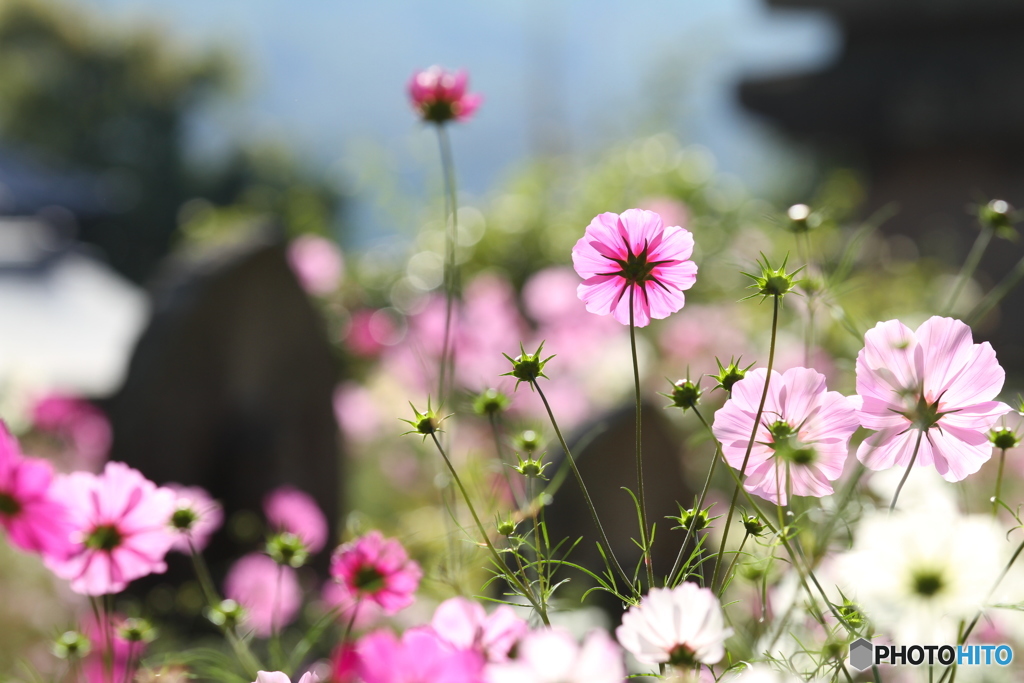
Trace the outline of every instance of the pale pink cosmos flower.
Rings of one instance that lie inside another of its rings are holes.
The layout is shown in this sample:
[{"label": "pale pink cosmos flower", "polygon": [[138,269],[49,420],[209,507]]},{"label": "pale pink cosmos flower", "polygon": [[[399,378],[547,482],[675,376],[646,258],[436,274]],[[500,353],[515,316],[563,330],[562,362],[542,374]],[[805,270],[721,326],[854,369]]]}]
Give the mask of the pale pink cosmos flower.
[{"label": "pale pink cosmos flower", "polygon": [[501,662],[507,660],[509,651],[528,630],[527,622],[514,613],[513,608],[507,605],[501,605],[489,615],[479,603],[460,597],[456,597],[445,601],[438,606],[431,621],[431,626],[440,638],[458,650],[473,650],[481,654],[488,662]]},{"label": "pale pink cosmos flower", "polygon": [[307,234],[294,239],[288,246],[287,257],[290,266],[300,284],[309,294],[321,296],[331,293],[337,289],[341,281],[344,269],[341,251],[333,241],[319,235]]},{"label": "pale pink cosmos flower", "polygon": [[172,490],[158,487],[139,472],[120,462],[108,462],[100,476],[81,471],[61,476],[53,482],[53,495],[67,505],[73,530],[71,536],[72,550],[67,558],[46,557],[46,565],[59,577],[70,580],[72,591],[92,596],[120,592],[133,580],[154,573],[163,573],[166,569],[164,558],[175,541],[168,524],[175,509],[176,496]]},{"label": "pale pink cosmos flower", "polygon": [[4,424],[0,421],[0,525],[5,529],[9,541],[15,546],[24,550],[58,558],[65,558],[73,549],[70,537],[72,527],[65,504],[52,493],[53,469],[47,461],[35,458],[27,458],[22,455],[17,441],[9,432]]},{"label": "pale pink cosmos flower", "polygon": [[223,507],[201,487],[188,487],[173,483],[165,486],[176,494],[175,509],[170,518],[171,530],[175,537],[172,549],[189,555],[192,551],[201,552],[207,545],[211,537],[223,524]]},{"label": "pale pink cosmos flower", "polygon": [[450,120],[465,121],[477,110],[483,99],[481,95],[467,93],[468,73],[464,70],[449,72],[439,66],[433,66],[427,69],[414,73],[408,84],[408,93],[414,108],[425,121],[441,124]]},{"label": "pale pink cosmos flower", "polygon": [[916,464],[933,467],[948,481],[959,481],[978,470],[991,457],[992,445],[986,433],[1011,406],[994,400],[1002,389],[1005,375],[989,342],[974,344],[970,327],[960,320],[932,316],[914,332],[897,320],[879,323],[865,334],[865,346],[858,355],[856,369],[860,421],[863,426],[877,431],[861,444],[856,455],[868,467],[875,470],[909,466],[915,451],[915,445],[921,435]]},{"label": "pale pink cosmos flower", "polygon": [[228,572],[224,584],[226,597],[236,601],[245,608],[245,622],[259,637],[267,637],[290,623],[297,614],[302,602],[302,593],[295,570],[289,566],[280,565],[269,557],[260,553],[250,553],[237,561]]},{"label": "pale pink cosmos flower", "polygon": [[631,607],[626,613],[615,633],[619,643],[641,663],[655,665],[666,663],[675,666],[688,667],[698,663],[709,665],[719,662],[725,656],[724,643],[732,634],[732,629],[726,628],[720,603],[712,591],[687,581],[672,589],[652,588],[639,605]]},{"label": "pale pink cosmos flower", "polygon": [[300,538],[310,553],[316,553],[323,549],[326,544],[329,532],[327,521],[316,502],[310,495],[289,485],[284,485],[274,490],[264,498],[263,504],[264,512],[270,525],[276,530],[293,534]]},{"label": "pale pink cosmos flower", "polygon": [[630,208],[622,214],[604,213],[594,218],[572,250],[574,268],[583,280],[577,291],[588,311],[601,315],[611,314],[622,324],[630,325],[630,309],[632,300],[634,325],[640,327],[648,325],[651,319],[662,319],[681,309],[686,301],[683,291],[692,287],[696,280],[697,266],[690,259],[694,243],[692,233],[678,226],[665,227],[660,216],[653,212]]},{"label": "pale pink cosmos flower", "polygon": [[516,658],[500,664],[491,664],[486,668],[485,683],[623,683],[626,673],[621,650],[605,631],[596,630],[587,635],[582,645],[578,645],[575,639],[568,631],[557,627],[531,632],[522,639],[518,647]]},{"label": "pale pink cosmos flower", "polygon": [[[744,486],[750,492],[779,505],[786,505],[789,495],[822,497],[833,493],[832,482],[840,477],[847,457],[849,440],[858,426],[857,412],[853,403],[841,394],[826,390],[825,376],[809,368],[791,368],[781,375],[773,370],[766,400],[745,471],[747,476]],[[713,432],[722,445],[723,455],[730,466],[741,470],[764,386],[767,370],[760,368],[747,372],[747,376],[733,386],[730,399],[715,415]]]},{"label": "pale pink cosmos flower", "polygon": [[[274,672],[258,671],[257,678],[253,683],[291,683],[290,679],[284,672]],[[306,672],[296,683],[319,683],[321,679],[312,672]]]},{"label": "pale pink cosmos flower", "polygon": [[394,614],[413,603],[422,573],[418,564],[410,559],[399,541],[392,539],[385,539],[379,531],[371,532],[336,549],[332,557],[330,571],[332,577],[343,585],[349,593],[361,600],[370,600],[376,603],[389,615]]},{"label": "pale pink cosmos flower", "polygon": [[484,662],[479,653],[472,651],[454,650],[430,629],[421,627],[407,630],[400,639],[388,630],[376,631],[361,638],[357,644],[358,666],[359,674],[364,683],[481,683],[481,674]]}]

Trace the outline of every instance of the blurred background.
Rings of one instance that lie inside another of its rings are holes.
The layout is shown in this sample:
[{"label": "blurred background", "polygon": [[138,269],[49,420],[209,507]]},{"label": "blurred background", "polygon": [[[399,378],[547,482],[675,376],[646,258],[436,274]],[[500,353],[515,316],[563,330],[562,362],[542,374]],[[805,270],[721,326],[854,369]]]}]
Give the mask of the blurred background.
[{"label": "blurred background", "polygon": [[[696,233],[704,290],[694,290],[691,322],[651,326],[646,344],[650,376],[714,370],[713,357],[762,350],[763,311],[732,308],[758,250],[781,257],[794,248],[784,208],[799,201],[811,205],[822,264],[855,237],[859,281],[823,295],[816,354],[842,386],[864,330],[886,316],[920,320],[944,308],[955,274],[978,232],[977,208],[996,197],[1024,205],[1023,8],[1011,0],[659,0],[640,4],[605,1],[299,3],[270,0],[4,0],[0,7],[0,385],[6,421],[25,436],[28,452],[50,455],[66,468],[96,468],[107,457],[127,461],[157,481],[204,485],[225,503],[230,521],[211,551],[215,571],[260,535],[259,501],[272,486],[288,482],[311,493],[328,513],[335,537],[370,520],[409,533],[411,515],[437,500],[432,471],[415,449],[386,441],[407,398],[422,406],[428,392],[444,227],[436,139],[407,102],[406,84],[415,70],[436,64],[470,71],[470,89],[486,98],[473,120],[453,127],[462,235],[459,256],[467,281],[463,390],[480,390],[504,371],[500,352],[514,352],[520,339],[552,339],[578,351],[573,334],[620,336],[596,322],[562,315],[575,302],[568,251],[594,214],[640,206],[656,210]],[[631,386],[629,376],[593,377],[590,371],[609,351],[581,351],[556,389],[570,424],[584,431],[589,416],[616,410]],[[1015,387],[1024,371],[1024,323],[1013,295],[978,320],[975,340],[991,339]],[[1011,230],[1002,232],[951,312],[964,316],[1014,267],[1022,252]],[[20,612],[21,600],[6,604],[41,633],[58,617]],[[33,568],[8,556],[0,561],[3,583]],[[415,502],[389,505],[379,490],[399,490]],[[188,612],[188,601],[158,600],[156,609]],[[666,440],[670,462],[678,462],[679,437]],[[519,397],[525,425],[539,415]]]}]

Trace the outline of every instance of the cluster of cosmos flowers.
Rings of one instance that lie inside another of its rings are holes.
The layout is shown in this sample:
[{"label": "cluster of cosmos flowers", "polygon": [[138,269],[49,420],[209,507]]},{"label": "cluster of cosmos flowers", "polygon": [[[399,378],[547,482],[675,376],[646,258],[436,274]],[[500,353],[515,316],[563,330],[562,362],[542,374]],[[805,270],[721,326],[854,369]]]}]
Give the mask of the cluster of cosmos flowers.
[{"label": "cluster of cosmos flowers", "polygon": [[[891,508],[905,483],[910,483],[899,510],[888,514],[869,510],[853,528],[851,546],[818,568],[826,587],[806,597],[821,614],[838,606],[849,634],[868,620],[901,642],[950,643],[962,635],[963,625],[1004,594],[995,592],[1013,559],[995,519],[960,515],[954,499],[930,478],[961,482],[992,457],[1000,422],[1013,409],[998,399],[1006,376],[989,343],[975,343],[968,324],[936,315],[913,329],[894,319],[868,330],[856,361],[856,395],[847,396],[827,388],[825,374],[809,367],[746,367],[731,363],[717,379],[728,397],[709,427],[725,464],[733,468],[746,493],[783,508],[797,497],[824,498],[850,469],[851,440],[860,428],[869,433],[854,450],[857,463],[873,471],[893,470],[900,478]],[[722,601],[725,589],[695,570],[688,581],[636,583],[636,593],[613,633],[601,628],[575,632],[527,618],[526,605],[503,604],[491,610],[466,597],[449,598],[433,608],[430,620],[401,629],[371,627],[415,605],[424,571],[398,540],[371,530],[334,548],[320,601],[344,632],[326,667],[303,663],[298,671],[257,671],[256,683],[334,683],[623,683],[631,671],[655,675],[672,673],[740,683],[803,681],[762,662],[737,666],[727,646],[735,631]],[[224,520],[221,506],[200,488],[156,483],[123,463],[108,462],[99,473],[85,470],[58,475],[47,460],[25,456],[16,438],[0,426],[0,521],[11,545],[42,557],[45,566],[77,593],[94,597],[120,593],[134,580],[166,571],[166,555],[176,551],[198,558]],[[640,208],[595,216],[571,252],[578,301],[537,303],[538,318],[551,311],[552,330],[573,306],[636,330],[680,312],[697,280],[693,233]],[[230,637],[274,639],[300,616],[307,590],[295,568],[330,545],[329,525],[312,497],[287,485],[266,495],[262,508],[271,536],[265,550],[240,557],[227,572],[219,605],[210,587],[211,610]],[[150,632],[143,621],[99,614],[80,629],[95,651],[83,671],[89,683],[129,680]],[[469,119],[482,98],[467,92],[467,73],[433,68],[414,74],[407,87],[414,110],[431,125]],[[55,399],[39,408],[37,422],[82,443],[81,451],[105,450],[111,435],[84,404]],[[295,242],[290,257],[298,278],[311,294],[335,289],[344,269],[335,251],[317,237]],[[778,302],[797,288],[795,276],[766,262],[754,279],[755,293]],[[547,361],[522,351],[509,375],[534,387]],[[780,589],[760,607],[776,617],[804,607],[795,586],[788,596]],[[686,379],[675,384],[674,403],[682,409],[697,406],[700,386]],[[411,425],[425,436],[440,431],[430,410]],[[765,522],[753,515],[743,518],[748,537],[764,534]],[[485,368],[496,358],[478,362],[459,344],[462,367]],[[968,548],[969,561],[949,554],[952,543]],[[778,635],[759,650],[776,655]],[[440,305],[422,317],[441,319]],[[469,300],[460,315],[473,317]],[[507,332],[499,323],[479,327]],[[427,327],[438,338],[439,324]]]}]

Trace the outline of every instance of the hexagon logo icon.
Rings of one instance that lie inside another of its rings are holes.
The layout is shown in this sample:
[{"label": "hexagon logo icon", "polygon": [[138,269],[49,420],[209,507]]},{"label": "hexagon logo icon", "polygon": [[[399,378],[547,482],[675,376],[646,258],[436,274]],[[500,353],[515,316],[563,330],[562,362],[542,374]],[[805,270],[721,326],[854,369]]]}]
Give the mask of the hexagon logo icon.
[{"label": "hexagon logo icon", "polygon": [[851,666],[861,671],[865,670],[872,666],[873,660],[873,644],[865,638],[861,638],[851,643],[848,660]]}]

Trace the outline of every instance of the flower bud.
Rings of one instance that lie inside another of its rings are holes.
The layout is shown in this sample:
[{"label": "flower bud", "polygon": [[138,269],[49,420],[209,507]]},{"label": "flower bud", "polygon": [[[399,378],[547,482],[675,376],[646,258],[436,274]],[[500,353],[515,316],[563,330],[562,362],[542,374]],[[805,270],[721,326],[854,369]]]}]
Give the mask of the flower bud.
[{"label": "flower bud", "polygon": [[738,366],[739,359],[731,359],[729,364],[724,367],[718,358],[715,359],[719,369],[719,373],[715,375],[710,376],[718,382],[714,389],[721,388],[730,393],[733,386],[739,381],[744,378],[746,373],[754,365],[751,364],[744,368]]},{"label": "flower bud", "polygon": [[497,415],[503,412],[508,408],[510,401],[508,397],[494,388],[488,388],[475,397],[473,403],[473,410],[476,415],[487,417]]},{"label": "flower bud", "polygon": [[544,470],[549,463],[544,463],[539,460],[535,460],[531,457],[524,461],[521,457],[517,455],[519,464],[513,468],[525,477],[547,480],[544,474]]},{"label": "flower bud", "polygon": [[807,204],[795,204],[788,209],[786,213],[786,229],[796,234],[805,233],[820,226],[823,222],[821,214],[813,211]]},{"label": "flower bud", "polygon": [[400,419],[413,427],[413,429],[402,434],[420,434],[425,438],[441,431],[439,425],[445,418],[441,418],[432,409],[428,398],[427,410],[421,414],[410,401],[410,406],[413,410],[414,414],[414,420]]},{"label": "flower bud", "polygon": [[743,524],[747,534],[756,537],[760,537],[764,530],[765,526],[756,515],[748,515],[743,518]]},{"label": "flower bud", "polygon": [[696,407],[703,392],[699,385],[699,381],[695,384],[688,379],[680,379],[672,384],[672,390],[671,394],[659,394],[673,401],[668,407],[677,407],[684,411]]},{"label": "flower bud", "polygon": [[522,382],[526,382],[532,385],[541,377],[548,378],[543,373],[543,368],[554,356],[550,356],[545,359],[540,359],[544,343],[542,341],[536,352],[532,354],[528,354],[520,342],[521,354],[514,359],[507,355],[503,354],[512,364],[512,370],[502,376],[512,376],[517,379],[516,388]]},{"label": "flower bud", "polygon": [[1012,430],[1004,427],[997,429],[992,429],[989,433],[989,440],[997,448],[1005,450],[1011,449],[1017,447],[1020,443],[1020,437]]},{"label": "flower bud", "polygon": [[65,660],[73,660],[82,658],[88,655],[91,650],[91,642],[85,635],[77,631],[69,630],[60,635],[51,646],[51,650],[56,657]]},{"label": "flower bud", "polygon": [[132,643],[136,643],[140,642],[149,643],[156,639],[157,635],[157,630],[147,620],[139,618],[130,618],[124,620],[118,628],[118,636],[123,640]]},{"label": "flower bud", "polygon": [[779,268],[773,268],[767,258],[762,254],[763,262],[759,261],[758,264],[761,268],[760,273],[756,275],[744,272],[743,274],[755,281],[748,287],[756,292],[751,297],[761,295],[765,298],[772,296],[781,298],[786,294],[792,292],[797,282],[795,278],[800,269],[791,273],[785,272],[787,258]]},{"label": "flower bud", "polygon": [[207,610],[207,618],[215,625],[228,629],[233,629],[239,624],[244,616],[244,609],[235,601],[230,599],[226,599],[221,601],[218,605],[211,607]]},{"label": "flower bud", "polygon": [[515,533],[517,524],[512,520],[511,516],[504,519],[499,519],[496,524],[497,531],[500,535],[508,537]]},{"label": "flower bud", "polygon": [[542,448],[544,444],[544,440],[536,431],[527,429],[519,433],[514,439],[514,445],[517,450],[521,450],[531,455]]},{"label": "flower bud", "polygon": [[297,535],[287,532],[282,532],[274,535],[267,541],[266,552],[274,561],[281,565],[286,565],[296,568],[303,566],[308,559],[309,554],[304,542]]},{"label": "flower bud", "polygon": [[695,533],[708,527],[710,521],[709,518],[708,510],[697,510],[692,508],[685,510],[680,506],[680,515],[676,517],[669,516],[668,518],[679,522],[679,526],[673,529],[688,530]]}]

